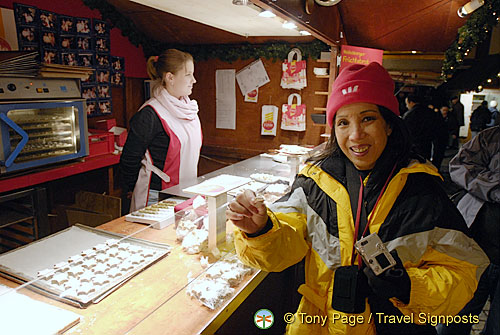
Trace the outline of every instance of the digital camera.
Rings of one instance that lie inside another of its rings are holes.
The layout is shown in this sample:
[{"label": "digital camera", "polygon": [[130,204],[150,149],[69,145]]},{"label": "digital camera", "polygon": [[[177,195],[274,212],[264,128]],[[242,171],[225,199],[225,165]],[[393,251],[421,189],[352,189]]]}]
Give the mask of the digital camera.
[{"label": "digital camera", "polygon": [[373,233],[357,241],[354,246],[359,253],[362,257],[365,264],[371,268],[375,275],[378,275],[382,273],[386,270],[391,268],[395,266],[396,262],[393,257],[389,252],[377,234],[378,233]]}]

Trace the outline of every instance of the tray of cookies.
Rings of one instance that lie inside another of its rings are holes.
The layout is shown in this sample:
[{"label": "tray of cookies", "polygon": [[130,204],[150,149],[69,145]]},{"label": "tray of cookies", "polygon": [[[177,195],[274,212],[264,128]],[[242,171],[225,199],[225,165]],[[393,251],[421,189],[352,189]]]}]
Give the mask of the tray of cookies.
[{"label": "tray of cookies", "polygon": [[84,308],[91,304],[99,302],[129,279],[160,259],[168,255],[171,249],[170,245],[133,238],[80,225],[75,225],[62,231],[6,253],[0,256],[0,275],[21,283],[30,282],[29,288],[77,307]]},{"label": "tray of cookies", "polygon": [[163,229],[174,223],[175,223],[175,216],[174,207],[179,203],[173,200],[164,200],[154,204],[146,207],[142,209],[138,210],[126,215],[125,218],[126,221],[141,223],[150,224],[152,228],[159,229]]}]

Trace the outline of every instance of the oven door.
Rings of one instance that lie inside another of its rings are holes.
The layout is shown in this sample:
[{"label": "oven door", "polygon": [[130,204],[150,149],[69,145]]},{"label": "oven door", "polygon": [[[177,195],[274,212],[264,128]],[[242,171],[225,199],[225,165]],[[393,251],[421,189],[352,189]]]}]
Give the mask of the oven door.
[{"label": "oven door", "polygon": [[88,155],[87,123],[83,98],[69,101],[51,101],[0,103],[0,172],[6,173],[78,158]]}]

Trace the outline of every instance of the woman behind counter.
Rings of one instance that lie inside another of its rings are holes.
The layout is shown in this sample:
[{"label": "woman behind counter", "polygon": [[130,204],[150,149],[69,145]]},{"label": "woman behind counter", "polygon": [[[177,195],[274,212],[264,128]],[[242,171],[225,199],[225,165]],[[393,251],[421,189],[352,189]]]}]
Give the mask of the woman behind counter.
[{"label": "woman behind counter", "polygon": [[136,114],[130,119],[130,131],[121,156],[120,163],[124,191],[131,200],[130,212],[136,210],[158,201],[158,191],[176,185],[181,181],[197,177],[197,168],[202,140],[202,132],[199,118],[197,101],[189,99],[193,86],[196,81],[194,77],[194,62],[190,54],[174,49],[170,49],[157,56],[151,56],[147,62],[147,71],[150,78],[155,81],[153,85],[152,98],[144,103]]},{"label": "woman behind counter", "polygon": [[[440,177],[435,167],[411,152],[408,131],[399,117],[398,101],[394,96],[394,83],[385,69],[376,62],[366,66],[357,64],[344,68],[334,83],[327,107],[327,119],[332,131],[332,136],[324,151],[299,173],[289,194],[268,208],[250,191],[246,191],[229,204],[226,214],[238,228],[235,233],[235,245],[240,259],[248,265],[267,271],[281,271],[305,258],[305,283],[300,286],[299,293],[303,295],[294,320],[287,328],[288,334],[435,334],[436,316],[455,315],[472,297],[479,277],[488,263],[487,257],[475,242],[465,234],[466,228],[464,220],[442,189]],[[362,262],[353,247],[356,240],[376,232],[395,259],[396,266],[377,275]],[[326,324],[306,324],[300,315],[328,317]],[[356,323],[350,321],[354,315]]]}]

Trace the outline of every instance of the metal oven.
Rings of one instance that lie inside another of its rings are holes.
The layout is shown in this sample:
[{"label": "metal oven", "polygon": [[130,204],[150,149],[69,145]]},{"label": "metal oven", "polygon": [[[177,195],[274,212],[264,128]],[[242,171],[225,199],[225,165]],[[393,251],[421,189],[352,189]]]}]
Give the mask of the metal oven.
[{"label": "metal oven", "polygon": [[78,80],[69,79],[0,78],[0,173],[3,174],[87,156],[89,151],[88,145],[87,120],[85,109],[85,100],[81,98]]}]

